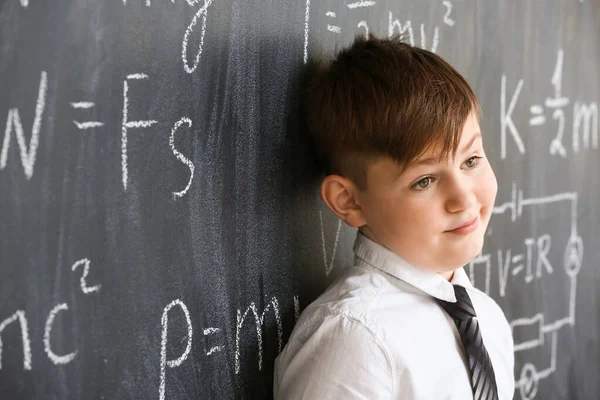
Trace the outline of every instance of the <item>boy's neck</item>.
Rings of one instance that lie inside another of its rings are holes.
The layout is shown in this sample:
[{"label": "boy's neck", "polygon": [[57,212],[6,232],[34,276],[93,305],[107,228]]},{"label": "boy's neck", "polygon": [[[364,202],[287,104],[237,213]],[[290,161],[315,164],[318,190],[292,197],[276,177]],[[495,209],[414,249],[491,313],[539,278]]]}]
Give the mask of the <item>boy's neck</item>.
[{"label": "boy's neck", "polygon": [[441,273],[438,273],[450,282],[452,281],[454,274],[455,270],[450,271]]}]

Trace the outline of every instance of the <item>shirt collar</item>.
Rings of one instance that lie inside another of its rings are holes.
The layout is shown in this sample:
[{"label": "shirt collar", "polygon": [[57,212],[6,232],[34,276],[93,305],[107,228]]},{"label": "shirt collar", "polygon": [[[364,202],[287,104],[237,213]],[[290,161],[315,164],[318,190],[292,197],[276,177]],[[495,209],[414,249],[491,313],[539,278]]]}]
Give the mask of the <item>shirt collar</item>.
[{"label": "shirt collar", "polygon": [[436,272],[420,268],[408,262],[387,248],[373,241],[359,231],[357,231],[357,235],[354,244],[353,249],[355,256],[355,264],[365,263],[383,271],[415,287],[430,295],[439,299],[451,302],[456,302],[456,297],[454,291],[453,284],[459,285],[468,288],[473,287],[463,267],[458,268],[454,273],[452,281],[450,282]]}]

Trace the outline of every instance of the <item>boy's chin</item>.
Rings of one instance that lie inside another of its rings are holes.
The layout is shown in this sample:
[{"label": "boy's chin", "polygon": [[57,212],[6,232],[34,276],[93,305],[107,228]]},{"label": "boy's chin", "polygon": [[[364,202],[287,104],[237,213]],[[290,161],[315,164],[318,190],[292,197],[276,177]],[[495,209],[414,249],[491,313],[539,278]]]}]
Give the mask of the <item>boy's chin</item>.
[{"label": "boy's chin", "polygon": [[483,248],[483,237],[480,242],[475,244],[469,249],[465,251],[464,258],[461,262],[461,266],[463,266],[467,264],[473,260],[478,256],[480,255]]},{"label": "boy's chin", "polygon": [[446,258],[445,269],[449,270],[453,270],[457,269],[466,265],[480,255],[483,247],[483,240],[479,243],[473,243],[469,246],[455,253],[455,257],[450,257],[452,256]]}]

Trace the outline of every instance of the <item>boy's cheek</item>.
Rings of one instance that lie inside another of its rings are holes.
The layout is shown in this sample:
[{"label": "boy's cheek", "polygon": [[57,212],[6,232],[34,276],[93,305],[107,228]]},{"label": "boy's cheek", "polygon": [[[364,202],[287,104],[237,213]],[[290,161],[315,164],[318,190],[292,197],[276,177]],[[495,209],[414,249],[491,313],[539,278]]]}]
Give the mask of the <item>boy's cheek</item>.
[{"label": "boy's cheek", "polygon": [[498,185],[496,177],[494,172],[489,163],[487,165],[487,172],[482,183],[482,188],[485,190],[482,194],[482,206],[487,206],[492,207],[495,202],[496,197],[498,189]]}]

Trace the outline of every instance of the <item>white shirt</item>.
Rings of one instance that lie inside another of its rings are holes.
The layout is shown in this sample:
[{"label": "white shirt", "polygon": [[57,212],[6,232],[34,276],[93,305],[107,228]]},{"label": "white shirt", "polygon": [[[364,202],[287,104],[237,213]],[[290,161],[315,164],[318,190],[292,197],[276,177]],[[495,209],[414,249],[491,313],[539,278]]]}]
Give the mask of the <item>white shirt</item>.
[{"label": "white shirt", "polygon": [[500,400],[512,399],[514,392],[514,347],[511,328],[502,311],[494,300],[473,286],[463,268],[456,269],[451,283],[435,272],[419,268],[407,262],[391,251],[357,232],[354,248],[354,266],[343,269],[340,276],[312,303],[301,314],[286,345],[275,361],[274,392],[275,400],[380,399],[425,399],[473,399],[467,361],[454,321],[432,297],[452,302],[456,301],[452,283],[466,288],[476,312],[484,344],[491,359],[495,373]]}]

